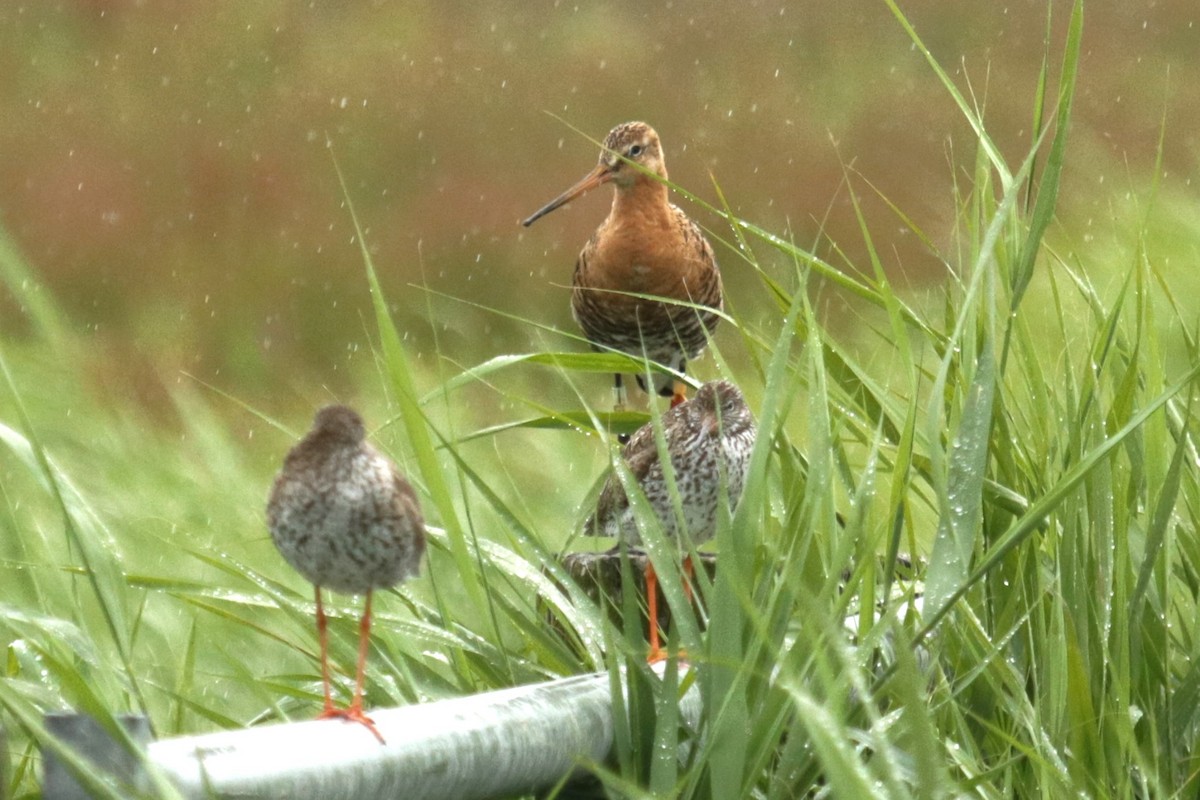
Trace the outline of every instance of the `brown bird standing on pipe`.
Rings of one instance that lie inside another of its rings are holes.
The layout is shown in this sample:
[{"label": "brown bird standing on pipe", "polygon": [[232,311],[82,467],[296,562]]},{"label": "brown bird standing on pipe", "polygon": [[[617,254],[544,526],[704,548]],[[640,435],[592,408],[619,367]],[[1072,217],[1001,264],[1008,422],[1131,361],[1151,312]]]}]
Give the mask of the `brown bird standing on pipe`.
[{"label": "brown bird standing on pipe", "polygon": [[[417,573],[425,547],[425,529],[415,493],[393,463],[366,442],[363,419],[353,410],[340,404],[318,410],[310,432],[288,453],[273,486],[267,508],[268,523],[272,538],[286,561],[314,585],[325,706],[318,718],[340,718],[364,724],[382,744],[383,739],[363,709],[364,674],[369,642],[372,591],[390,587]],[[349,708],[334,708],[329,678],[327,621],[322,602],[321,587],[345,593],[366,595],[361,620],[355,691]]]},{"label": "brown bird standing on pipe", "polygon": [[[525,226],[598,186],[611,183],[615,190],[611,211],[581,251],[573,273],[572,314],[596,350],[613,349],[684,372],[688,360],[697,357],[706,346],[708,334],[716,327],[723,304],[722,281],[713,250],[696,224],[668,200],[668,187],[658,179],[668,178],[658,134],[644,122],[629,122],[616,127],[605,138],[598,165],[576,184],[523,222]],[[686,400],[686,385],[666,374],[653,375],[654,391],[672,399],[672,407]],[[621,374],[615,376],[616,408],[626,404]],[[638,375],[638,385],[646,389],[644,375]],[[644,296],[660,297],[672,302],[664,302]]]}]

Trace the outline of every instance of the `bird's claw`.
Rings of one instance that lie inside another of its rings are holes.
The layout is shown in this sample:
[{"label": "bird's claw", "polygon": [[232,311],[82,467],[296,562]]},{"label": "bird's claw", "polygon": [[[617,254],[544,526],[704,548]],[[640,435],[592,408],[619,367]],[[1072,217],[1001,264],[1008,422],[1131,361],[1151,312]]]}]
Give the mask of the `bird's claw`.
[{"label": "bird's claw", "polygon": [[387,744],[377,729],[372,719],[365,714],[361,706],[352,705],[345,709],[339,709],[328,705],[316,719],[340,719],[352,722],[356,722],[364,726],[373,734],[380,744]]}]

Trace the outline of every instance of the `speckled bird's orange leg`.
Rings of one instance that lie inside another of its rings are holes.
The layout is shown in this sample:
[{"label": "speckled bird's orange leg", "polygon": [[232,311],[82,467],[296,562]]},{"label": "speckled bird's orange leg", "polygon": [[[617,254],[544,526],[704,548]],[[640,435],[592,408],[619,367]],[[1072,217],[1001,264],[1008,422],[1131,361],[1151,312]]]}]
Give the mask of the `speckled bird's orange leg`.
[{"label": "speckled bird's orange leg", "polygon": [[334,707],[331,696],[331,686],[328,662],[328,642],[327,619],[324,611],[320,586],[315,586],[316,618],[319,641],[321,667],[324,693],[324,709],[318,718],[323,718],[336,715],[337,711]]},{"label": "speckled bird's orange leg", "polygon": [[647,659],[648,663],[655,663],[666,659],[667,655],[660,645],[658,627],[657,576],[652,563],[647,559],[644,575],[648,606],[648,625],[649,653]]},{"label": "speckled bird's orange leg", "polygon": [[369,646],[369,638],[372,595],[369,591],[366,595],[364,612],[360,621],[360,637],[356,676],[356,687],[350,706],[345,709],[334,708],[330,698],[327,662],[325,657],[327,637],[322,622],[324,614],[320,604],[318,589],[318,622],[322,637],[323,666],[326,691],[326,707],[317,719],[338,718],[363,724],[381,744],[385,744],[385,740],[376,728],[373,722],[363,711],[363,693],[365,678],[365,664]]},{"label": "speckled bird's orange leg", "polygon": [[372,592],[368,591],[365,597],[365,605],[364,612],[360,621],[360,637],[356,676],[356,685],[354,695],[345,715],[347,719],[358,722],[368,728],[381,744],[385,744],[385,740],[376,728],[372,720],[363,712],[363,694],[365,682],[365,666],[369,649],[369,639],[371,622]]}]

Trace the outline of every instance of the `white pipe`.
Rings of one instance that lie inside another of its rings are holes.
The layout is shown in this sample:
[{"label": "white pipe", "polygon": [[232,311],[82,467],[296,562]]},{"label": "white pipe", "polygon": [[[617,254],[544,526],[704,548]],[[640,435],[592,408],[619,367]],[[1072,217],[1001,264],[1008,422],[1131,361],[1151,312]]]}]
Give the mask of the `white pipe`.
[{"label": "white pipe", "polygon": [[[605,763],[614,744],[610,676],[604,672],[455,699],[368,712],[387,744],[381,745],[365,726],[336,719],[282,724],[157,741],[148,745],[149,760],[178,786],[184,798],[278,798],[339,800],[343,798],[487,798],[523,793],[553,786],[585,761]],[[700,716],[700,694],[694,682],[680,703],[681,720],[694,726]]]}]

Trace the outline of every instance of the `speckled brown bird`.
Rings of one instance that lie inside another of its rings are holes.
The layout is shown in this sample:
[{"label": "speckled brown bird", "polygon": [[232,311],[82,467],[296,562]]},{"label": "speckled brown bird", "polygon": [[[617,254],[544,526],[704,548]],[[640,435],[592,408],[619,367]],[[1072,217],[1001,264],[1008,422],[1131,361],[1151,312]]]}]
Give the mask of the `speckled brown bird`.
[{"label": "speckled brown bird", "polygon": [[[670,409],[662,418],[665,449],[673,469],[682,519],[677,513],[672,491],[667,481],[651,423],[638,430],[624,447],[621,455],[661,524],[664,534],[685,548],[688,539],[694,546],[709,540],[716,534],[719,505],[725,499],[735,509],[741,496],[756,435],[756,425],[742,393],[733,383],[724,380],[705,383],[692,399]],[[585,521],[584,534],[616,537],[632,547],[642,544],[636,518],[618,475],[610,475],[601,491],[595,512]],[[650,660],[659,660],[664,654],[659,645],[657,625],[657,577],[648,559],[645,574],[650,626]],[[690,575],[690,557],[683,564]],[[680,521],[687,540],[681,541]]]},{"label": "speckled brown bird", "polygon": [[[314,585],[325,706],[318,718],[338,717],[362,723],[383,743],[372,721],[363,713],[362,698],[371,619],[371,602],[373,590],[391,587],[417,573],[425,547],[424,524],[414,491],[390,460],[367,444],[363,420],[354,410],[338,404],[318,410],[311,430],[287,455],[271,491],[266,514],[272,538],[286,561]],[[329,672],[327,621],[322,602],[322,587],[338,592],[365,595],[354,695],[349,708],[335,709],[331,697]]]},{"label": "speckled brown bird", "polygon": [[[525,226],[598,186],[611,183],[615,189],[611,211],[581,251],[573,273],[572,312],[588,340],[598,350],[611,349],[656,362],[680,372],[706,348],[708,334],[716,327],[723,304],[722,283],[714,252],[697,225],[669,200],[666,168],[658,134],[645,122],[630,122],[615,127],[605,138],[598,165],[584,178],[523,222]],[[668,374],[654,373],[654,390],[677,404],[686,398],[686,385]],[[616,406],[625,407],[625,394],[621,374],[615,376]],[[638,374],[637,383],[646,390],[644,375]],[[676,302],[665,302],[637,295],[657,297]]]}]

